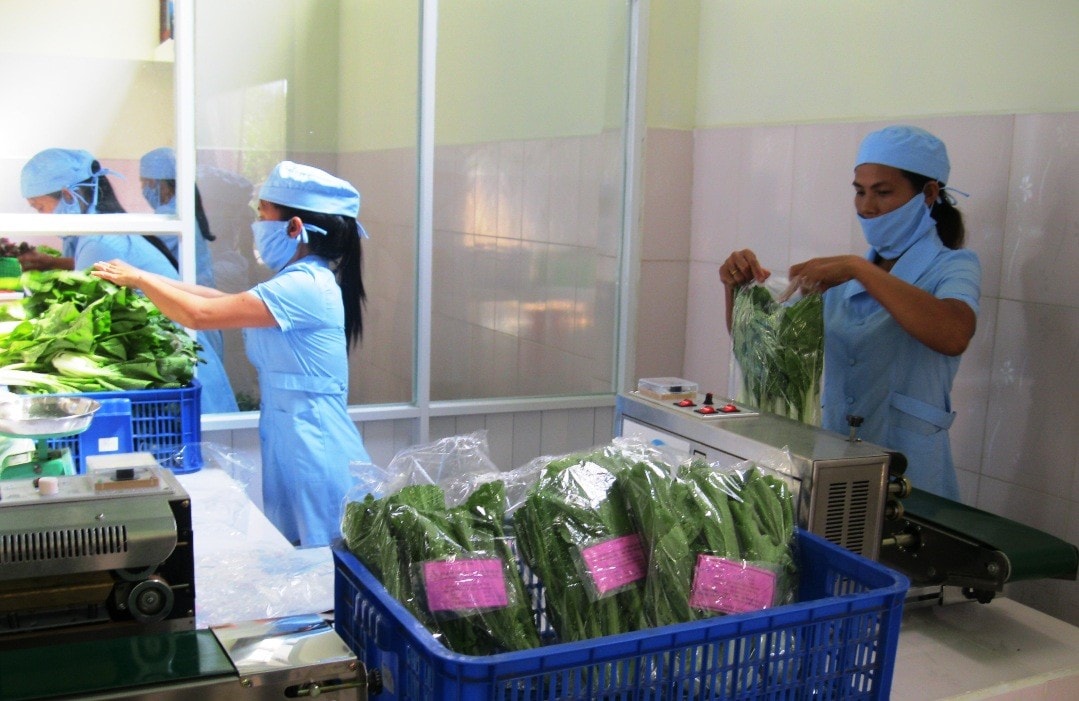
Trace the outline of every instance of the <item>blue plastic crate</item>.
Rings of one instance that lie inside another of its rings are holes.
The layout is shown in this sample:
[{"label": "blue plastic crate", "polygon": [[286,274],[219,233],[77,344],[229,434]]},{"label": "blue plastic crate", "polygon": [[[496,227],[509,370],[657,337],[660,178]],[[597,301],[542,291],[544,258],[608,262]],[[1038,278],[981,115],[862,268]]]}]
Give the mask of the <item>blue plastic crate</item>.
[{"label": "blue plastic crate", "polygon": [[[628,701],[684,699],[887,699],[890,693],[903,604],[910,583],[903,575],[798,528],[796,548],[800,572],[799,602],[757,612],[715,618],[579,642],[555,643],[536,649],[488,656],[470,656],[452,652],[435,639],[340,542],[332,547],[335,565],[335,629],[369,670],[380,670],[384,686],[379,699],[529,701],[542,699]],[[542,584],[525,576],[534,594],[534,613],[541,624],[541,637],[554,635],[544,628]]]},{"label": "blue plastic crate", "polygon": [[[154,389],[108,392],[89,392],[78,395],[100,400],[115,399],[126,399],[130,401],[131,418],[130,435],[130,451],[151,453],[161,465],[178,474],[197,472],[204,465],[201,450],[201,384],[194,378],[190,386],[177,389]],[[68,448],[71,452],[78,473],[85,473],[85,455],[82,447],[87,440],[80,434],[49,440],[49,446],[55,448]],[[85,433],[94,436],[96,431],[93,419]]]}]

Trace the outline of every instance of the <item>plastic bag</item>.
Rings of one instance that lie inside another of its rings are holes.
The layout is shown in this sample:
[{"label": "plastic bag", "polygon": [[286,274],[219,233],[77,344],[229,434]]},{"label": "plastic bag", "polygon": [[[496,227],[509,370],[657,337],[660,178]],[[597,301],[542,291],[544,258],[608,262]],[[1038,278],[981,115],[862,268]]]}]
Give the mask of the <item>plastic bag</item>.
[{"label": "plastic bag", "polygon": [[733,305],[731,331],[733,345],[732,372],[737,388],[737,399],[763,411],[778,414],[812,425],[821,425],[820,387],[823,368],[823,297],[819,294],[797,295],[797,283],[772,275],[764,284],[751,284],[738,288]]},{"label": "plastic bag", "polygon": [[794,536],[794,500],[785,479],[748,461],[727,468],[695,459],[669,470],[639,462],[619,476],[627,506],[648,553],[648,571],[643,594],[646,613],[650,625],[658,626],[759,609],[791,601],[792,595],[793,558],[790,549]]},{"label": "plastic bag", "polygon": [[448,648],[461,654],[484,655],[535,647],[540,644],[530,605],[504,525],[507,502],[503,483],[497,477],[497,469],[486,453],[486,433],[482,432],[453,437],[401,451],[385,470],[386,481],[375,490],[365,489],[362,498],[347,502],[342,527],[345,544],[394,596]]},{"label": "plastic bag", "polygon": [[648,627],[640,595],[646,574],[645,554],[637,529],[628,515],[618,476],[638,462],[668,470],[656,450],[639,439],[616,439],[608,445],[588,451],[553,458],[542,457],[519,469],[523,473],[537,476],[520,505],[512,513],[513,528],[519,553],[529,568],[545,585],[546,615],[561,642],[579,641]]}]

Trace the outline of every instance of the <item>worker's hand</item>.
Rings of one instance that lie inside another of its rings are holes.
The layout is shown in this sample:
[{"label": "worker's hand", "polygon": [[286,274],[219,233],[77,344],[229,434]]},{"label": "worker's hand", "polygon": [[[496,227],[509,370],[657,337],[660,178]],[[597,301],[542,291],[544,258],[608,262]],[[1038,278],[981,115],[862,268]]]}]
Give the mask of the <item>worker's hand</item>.
[{"label": "worker's hand", "polygon": [[753,251],[746,249],[731,253],[721,266],[719,272],[721,282],[728,287],[735,287],[755,281],[762,282],[770,276],[770,271],[762,267]]},{"label": "worker's hand", "polygon": [[856,266],[866,263],[866,258],[856,255],[841,255],[837,256],[814,258],[792,266],[789,271],[789,278],[803,294],[819,293],[855,278]]},{"label": "worker's hand", "polygon": [[114,259],[107,262],[99,262],[95,263],[91,274],[121,286],[138,288],[138,282],[141,270],[119,259]]}]

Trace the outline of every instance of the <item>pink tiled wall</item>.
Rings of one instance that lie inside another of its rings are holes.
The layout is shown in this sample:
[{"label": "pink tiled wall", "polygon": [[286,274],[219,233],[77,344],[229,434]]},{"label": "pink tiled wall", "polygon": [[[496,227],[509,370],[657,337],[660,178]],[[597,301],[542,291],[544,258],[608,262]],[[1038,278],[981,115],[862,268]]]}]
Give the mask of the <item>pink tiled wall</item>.
[{"label": "pink tiled wall", "polygon": [[[1079,113],[948,117],[912,121],[942,136],[953,160],[950,185],[971,195],[958,198],[968,226],[968,247],[978,253],[984,269],[978,331],[962,362],[952,397],[958,413],[952,432],[963,500],[1079,544],[1079,371],[1079,156]],[[863,252],[864,244],[852,210],[851,162],[860,138],[881,122],[707,129],[694,132],[650,131],[645,196],[645,240],[641,287],[655,296],[642,303],[638,324],[638,375],[677,374],[723,392],[727,389],[729,354],[717,268],[732,249],[750,247],[776,272],[814,255]],[[1010,595],[1056,616],[1079,624],[1079,591],[1074,582],[1047,580],[1011,586]],[[666,256],[662,250],[679,251],[684,221],[667,211],[686,172],[692,173],[688,257]],[[684,310],[684,353],[678,358],[671,321]],[[683,299],[677,284],[686,279],[688,293]]]}]

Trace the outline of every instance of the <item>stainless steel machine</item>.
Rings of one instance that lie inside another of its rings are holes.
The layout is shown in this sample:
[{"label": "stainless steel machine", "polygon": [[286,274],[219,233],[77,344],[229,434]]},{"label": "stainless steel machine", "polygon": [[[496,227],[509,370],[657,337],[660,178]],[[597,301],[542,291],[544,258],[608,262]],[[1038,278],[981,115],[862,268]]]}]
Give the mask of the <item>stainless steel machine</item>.
[{"label": "stainless steel machine", "polygon": [[376,674],[370,675],[324,617],[312,615],[238,623],[196,631],[194,565],[191,499],[174,475],[146,452],[88,457],[86,474],[0,480],[0,698],[6,701],[60,699],[254,700],[317,697],[338,701],[362,701],[381,688]]},{"label": "stainless steel machine", "polygon": [[1076,579],[1079,568],[1079,550],[1073,545],[1042,531],[917,489],[904,476],[906,457],[857,438],[858,418],[853,416],[850,433],[846,436],[767,413],[706,393],[692,392],[692,396],[676,397],[663,393],[633,391],[616,397],[616,434],[636,436],[711,462],[731,464],[743,461],[773,463],[778,451],[785,451],[790,458],[785,469],[798,498],[797,513],[800,525],[832,542],[903,572],[911,579],[913,596],[928,600],[943,600],[945,587],[959,587],[965,597],[988,603],[1010,581],[1047,578]]},{"label": "stainless steel machine", "polygon": [[94,638],[154,630],[178,630],[194,628],[195,594],[190,500],[181,485],[146,452],[103,457],[94,469],[83,474],[0,480],[0,650],[34,641],[58,640],[77,635]]}]

